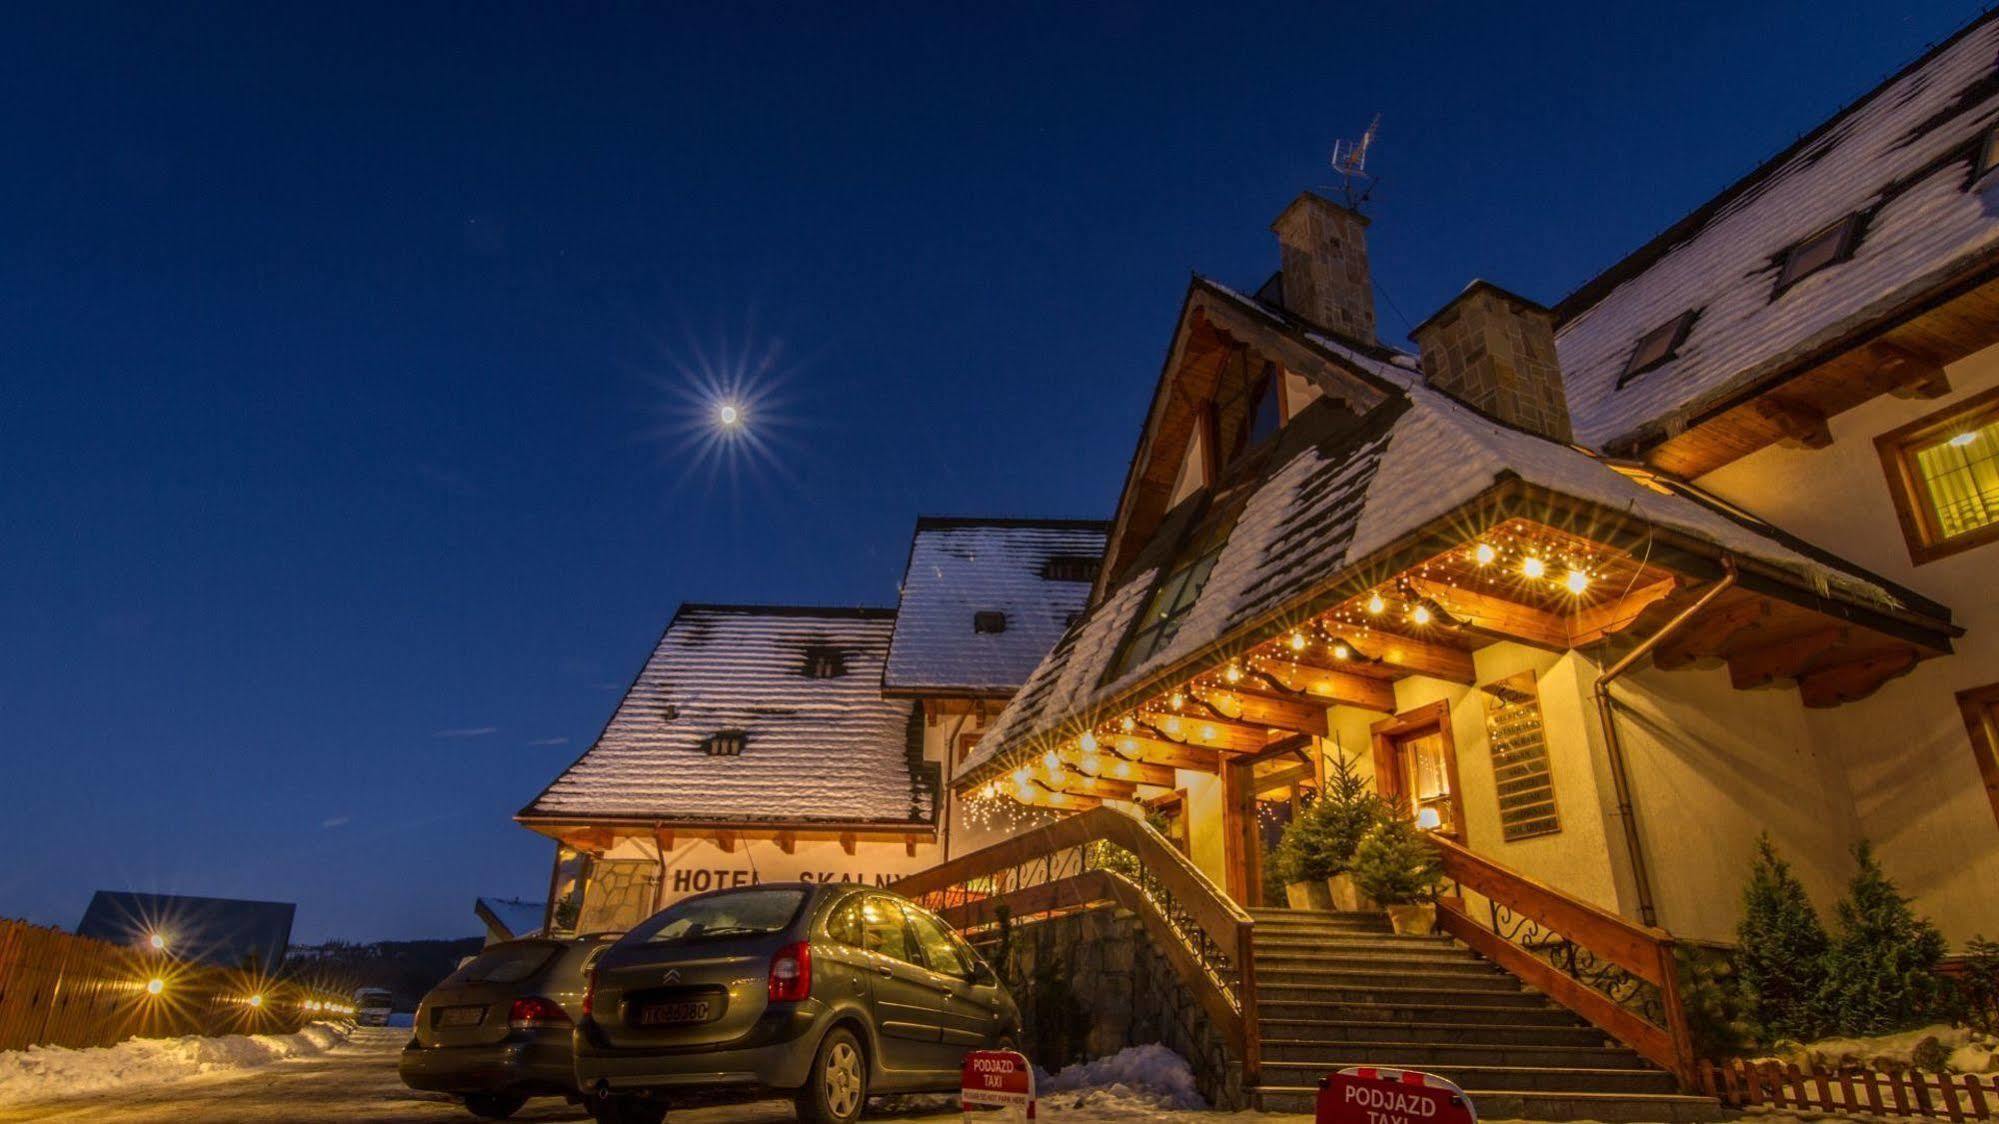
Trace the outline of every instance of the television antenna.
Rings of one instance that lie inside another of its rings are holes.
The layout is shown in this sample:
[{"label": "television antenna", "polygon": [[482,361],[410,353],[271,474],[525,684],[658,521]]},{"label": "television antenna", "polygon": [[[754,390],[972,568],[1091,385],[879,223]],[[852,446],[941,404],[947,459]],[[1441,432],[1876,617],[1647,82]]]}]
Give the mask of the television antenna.
[{"label": "television antenna", "polygon": [[1342,190],[1347,206],[1357,208],[1368,199],[1378,179],[1366,171],[1367,159],[1378,132],[1381,116],[1377,112],[1359,141],[1340,140],[1335,143],[1329,162],[1342,179]]}]

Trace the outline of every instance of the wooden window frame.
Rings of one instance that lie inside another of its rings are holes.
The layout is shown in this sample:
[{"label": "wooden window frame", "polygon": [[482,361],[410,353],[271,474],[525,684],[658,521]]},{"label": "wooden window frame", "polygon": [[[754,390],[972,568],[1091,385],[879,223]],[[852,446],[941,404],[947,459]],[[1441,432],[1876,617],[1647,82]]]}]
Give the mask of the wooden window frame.
[{"label": "wooden window frame", "polygon": [[[1851,259],[1856,251],[1864,233],[1864,212],[1855,211],[1821,227],[1787,247],[1778,257],[1778,273],[1771,300],[1775,300],[1795,285],[1810,277]],[[1832,258],[1803,272],[1792,275],[1791,270],[1794,259],[1806,248],[1833,234],[1838,234],[1838,245]]]},{"label": "wooden window frame", "polygon": [[1947,538],[1941,532],[1927,488],[1916,471],[1912,451],[1941,434],[1973,424],[1986,424],[1999,416],[1999,387],[1992,388],[1876,437],[1875,442],[1896,514],[1913,564],[1919,566],[1999,540],[1999,522]]},{"label": "wooden window frame", "polygon": [[1451,797],[1456,813],[1453,830],[1438,829],[1436,833],[1463,843],[1467,833],[1464,794],[1460,776],[1449,701],[1440,699],[1371,725],[1377,791],[1405,814],[1413,815],[1404,786],[1400,757],[1394,743],[1396,739],[1426,732],[1432,728],[1439,732],[1444,752]]},{"label": "wooden window frame", "polygon": [[[1699,315],[1701,309],[1688,309],[1643,335],[1637,340],[1613,389],[1621,389],[1631,381],[1661,366],[1677,357],[1680,346],[1684,343]],[[1639,357],[1645,353],[1647,346],[1663,335],[1670,336],[1664,352],[1650,360],[1639,364]]]},{"label": "wooden window frame", "polygon": [[1974,757],[1988,801],[1994,814],[1995,821],[1999,821],[1999,683],[1957,692],[1956,698],[1970,738]]}]

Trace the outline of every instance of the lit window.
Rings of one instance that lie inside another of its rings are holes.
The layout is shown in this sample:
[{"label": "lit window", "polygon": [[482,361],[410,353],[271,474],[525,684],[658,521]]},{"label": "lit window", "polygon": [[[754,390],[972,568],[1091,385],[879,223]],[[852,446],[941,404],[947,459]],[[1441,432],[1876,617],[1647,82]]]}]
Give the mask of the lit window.
[{"label": "lit window", "polygon": [[1091,556],[1058,555],[1046,558],[1042,570],[1042,577],[1047,580],[1069,582],[1093,582],[1097,574],[1100,560]]},{"label": "lit window", "polygon": [[740,756],[746,748],[747,733],[740,730],[723,730],[711,735],[702,742],[702,747],[708,756]]},{"label": "lit window", "polygon": [[805,654],[804,673],[808,678],[823,679],[837,678],[845,674],[844,656],[840,651],[832,648],[818,647],[807,649]]},{"label": "lit window", "polygon": [[1618,387],[1674,358],[1698,316],[1700,310],[1688,310],[1649,332],[1638,341],[1617,382]]},{"label": "lit window", "polygon": [[1173,565],[1156,587],[1112,667],[1111,675],[1115,676],[1142,664],[1171,641],[1201,593],[1226,543],[1231,520],[1211,516],[1196,535],[1182,548]]},{"label": "lit window", "polygon": [[1860,230],[1860,214],[1854,212],[1795,244],[1784,253],[1774,296],[1815,272],[1849,259],[1857,246]]},{"label": "lit window", "polygon": [[1935,414],[1876,439],[1913,560],[1919,564],[1999,538],[1999,390],[1992,390],[1951,409]]},{"label": "lit window", "polygon": [[1006,613],[998,611],[979,611],[974,614],[974,632],[982,634],[996,634],[1004,632],[1007,626]]}]

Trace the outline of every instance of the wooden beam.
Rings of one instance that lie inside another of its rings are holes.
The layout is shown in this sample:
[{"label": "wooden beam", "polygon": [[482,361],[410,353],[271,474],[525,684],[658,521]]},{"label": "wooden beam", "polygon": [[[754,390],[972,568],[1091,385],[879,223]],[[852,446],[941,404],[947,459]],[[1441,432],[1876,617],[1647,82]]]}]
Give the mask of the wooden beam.
[{"label": "wooden beam", "polygon": [[1950,393],[1950,384],[1944,368],[1933,360],[1892,344],[1881,343],[1873,349],[1882,358],[1871,378],[1890,393],[1905,399],[1935,399]]},{"label": "wooden beam", "polygon": [[[1343,639],[1360,660],[1374,660],[1408,674],[1417,674],[1475,686],[1476,674],[1470,652],[1446,644],[1374,630],[1361,641]],[[1297,663],[1326,670],[1351,670],[1329,655],[1311,652],[1299,656]]]},{"label": "wooden beam", "polygon": [[1291,697],[1229,687],[1206,692],[1196,692],[1194,696],[1220,716],[1258,726],[1277,728],[1318,737],[1328,736],[1329,728],[1325,704],[1307,698]]},{"label": "wooden beam", "polygon": [[1773,397],[1756,399],[1752,408],[1780,432],[1779,444],[1793,448],[1818,449],[1827,447],[1833,442],[1826,417],[1823,413],[1809,406]]},{"label": "wooden beam", "polygon": [[1780,679],[1795,679],[1808,670],[1830,650],[1850,638],[1850,629],[1843,626],[1829,626],[1764,645],[1735,652],[1727,657],[1732,685],[1739,689],[1759,687]]},{"label": "wooden beam", "polygon": [[1410,587],[1437,604],[1453,618],[1469,627],[1519,640],[1535,646],[1561,651],[1570,648],[1569,630],[1566,622],[1554,613],[1490,594],[1451,586],[1427,579],[1410,578]]},{"label": "wooden beam", "polygon": [[1107,747],[1114,747],[1121,756],[1134,757],[1143,762],[1172,768],[1217,773],[1221,766],[1221,754],[1211,749],[1188,745],[1144,734],[1113,734],[1099,739]]},{"label": "wooden beam", "polygon": [[[1346,671],[1307,666],[1296,662],[1269,660],[1260,664],[1275,676],[1269,680],[1294,698],[1304,692],[1326,704],[1349,705],[1383,713],[1393,713],[1395,708],[1394,689],[1391,681],[1363,676]],[[1260,670],[1245,678],[1257,678],[1265,674]]]},{"label": "wooden beam", "polygon": [[1614,600],[1584,608],[1575,614],[1569,622],[1570,647],[1583,647],[1595,643],[1631,626],[1653,605],[1674,593],[1680,587],[1679,579],[1669,576]]},{"label": "wooden beam", "polygon": [[1799,686],[1802,700],[1807,707],[1824,708],[1859,699],[1872,693],[1888,680],[1907,673],[1918,662],[1919,652],[1913,646],[1881,652],[1864,658],[1813,670],[1800,677]]},{"label": "wooden beam", "polygon": [[1075,768],[1087,776],[1097,776],[1137,784],[1173,787],[1176,782],[1175,770],[1170,766],[1140,761],[1132,761],[1107,750],[1100,750],[1096,755],[1098,768],[1094,773],[1084,770],[1079,762]]},{"label": "wooden beam", "polygon": [[654,840],[659,852],[663,855],[671,852],[675,846],[675,836],[673,830],[663,829],[654,829]]},{"label": "wooden beam", "polygon": [[1235,752],[1249,752],[1262,748],[1269,740],[1267,730],[1202,714],[1182,713],[1155,716],[1152,720],[1139,722],[1140,730],[1169,741]]},{"label": "wooden beam", "polygon": [[1135,799],[1136,787],[1135,782],[1086,775],[1074,770],[1065,770],[1059,790],[1067,794],[1128,801]]},{"label": "wooden beam", "polygon": [[857,838],[854,832],[842,832],[839,836],[839,843],[845,853],[851,856],[856,854]]},{"label": "wooden beam", "polygon": [[1732,638],[1745,629],[1761,623],[1771,615],[1770,602],[1760,597],[1751,596],[1710,609],[1703,615],[1660,643],[1652,654],[1655,666],[1663,670],[1677,670],[1691,665],[1699,660],[1719,656]]},{"label": "wooden beam", "polygon": [[781,851],[786,854],[795,854],[797,841],[796,833],[791,831],[781,831],[777,833],[776,842]]}]

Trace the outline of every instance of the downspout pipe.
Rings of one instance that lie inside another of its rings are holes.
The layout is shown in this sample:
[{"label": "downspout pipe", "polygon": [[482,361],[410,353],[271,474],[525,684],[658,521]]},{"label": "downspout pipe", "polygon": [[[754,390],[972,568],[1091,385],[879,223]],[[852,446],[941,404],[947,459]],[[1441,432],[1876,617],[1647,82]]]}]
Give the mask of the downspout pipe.
[{"label": "downspout pipe", "polygon": [[1738,572],[1733,556],[1723,555],[1724,575],[1696,600],[1599,675],[1594,682],[1593,693],[1606,748],[1616,803],[1616,813],[1622,827],[1639,905],[1640,920],[1645,926],[1657,927],[1658,919],[1652,884],[1636,817],[1625,755],[1617,724],[1609,685],[1709,607],[1719,597],[1737,584]]}]

